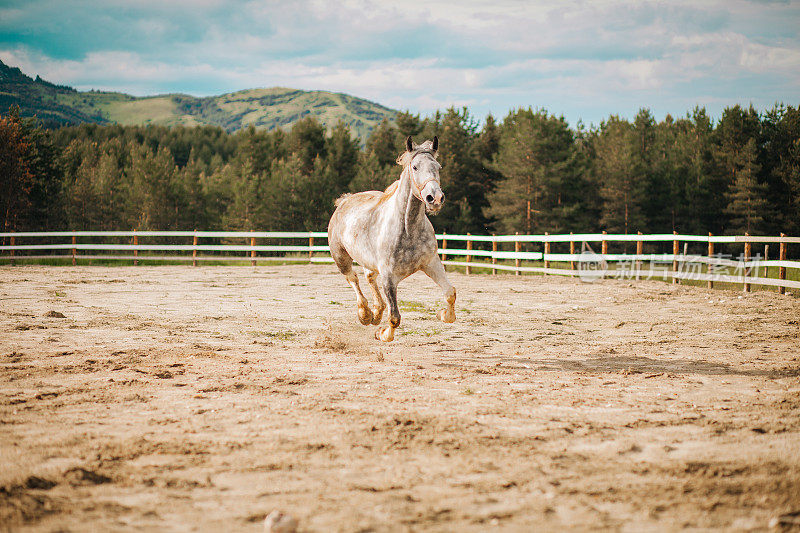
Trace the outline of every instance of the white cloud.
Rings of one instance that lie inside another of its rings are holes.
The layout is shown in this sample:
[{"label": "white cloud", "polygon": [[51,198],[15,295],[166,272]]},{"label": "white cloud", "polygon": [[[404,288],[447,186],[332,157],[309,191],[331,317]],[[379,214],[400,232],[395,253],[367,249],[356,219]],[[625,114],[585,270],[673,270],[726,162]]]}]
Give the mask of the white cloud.
[{"label": "white cloud", "polygon": [[[490,3],[478,0],[456,1],[405,0],[402,4],[351,0],[336,3],[320,0],[294,2],[254,1],[233,4],[219,0],[138,3],[135,9],[122,10],[122,0],[98,5],[96,19],[81,10],[84,34],[96,35],[91,22],[117,20],[119,33],[134,27],[127,39],[109,39],[99,44],[90,39],[69,54],[51,43],[54,24],[43,24],[42,17],[58,17],[56,0],[33,0],[29,11],[26,4],[0,11],[0,34],[12,31],[2,17],[14,15],[14,26],[27,25],[33,33],[42,21],[42,41],[0,42],[0,59],[55,82],[86,88],[117,89],[140,95],[177,90],[202,95],[259,86],[283,86],[346,92],[399,108],[427,112],[449,105],[474,105],[478,114],[490,111],[502,116],[509,106],[543,105],[576,120],[578,115],[594,121],[609,114],[629,111],[631,105],[676,106],[679,115],[697,103],[717,100],[730,103],[731,93],[764,102],[795,99],[800,92],[800,9],[798,2],[764,4],[738,0],[647,2],[602,1],[586,2],[494,0]],[[83,42],[78,34],[64,36],[63,43]]]},{"label": "white cloud", "polygon": [[752,72],[760,73],[774,71],[782,71],[800,76],[800,50],[778,47],[770,47],[755,43],[749,43],[741,52],[739,64]]}]

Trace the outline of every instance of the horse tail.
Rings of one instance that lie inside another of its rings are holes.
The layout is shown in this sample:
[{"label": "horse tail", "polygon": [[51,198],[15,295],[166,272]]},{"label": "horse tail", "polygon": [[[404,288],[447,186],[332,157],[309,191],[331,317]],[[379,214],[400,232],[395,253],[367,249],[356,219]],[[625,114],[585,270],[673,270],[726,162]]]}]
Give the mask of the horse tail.
[{"label": "horse tail", "polygon": [[335,199],[334,203],[336,207],[338,207],[349,197],[353,195],[350,193],[346,193]]}]

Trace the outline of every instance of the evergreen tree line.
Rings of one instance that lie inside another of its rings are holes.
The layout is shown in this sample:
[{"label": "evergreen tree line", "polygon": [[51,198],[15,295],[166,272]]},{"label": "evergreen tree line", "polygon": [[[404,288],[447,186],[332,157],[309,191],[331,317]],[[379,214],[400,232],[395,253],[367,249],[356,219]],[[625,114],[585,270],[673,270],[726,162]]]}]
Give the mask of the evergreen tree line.
[{"label": "evergreen tree line", "polygon": [[217,127],[101,126],[88,124],[49,130],[28,119],[21,119],[15,108],[0,118],[0,199],[4,231],[47,230],[258,230],[283,231],[324,230],[339,194],[385,187],[400,176],[395,161],[409,134],[418,142],[438,135],[440,142],[441,181],[447,197],[444,209],[433,221],[437,231],[451,233],[562,233],[567,232],[652,233],[777,234],[800,235],[800,108],[778,105],[763,113],[737,106],[727,108],[715,123],[701,107],[676,120],[669,116],[659,122],[644,108],[630,121],[613,115],[596,127],[574,126],[542,109],[520,109],[510,112],[500,124],[490,115],[481,124],[465,109],[451,109],[426,117],[400,112],[394,123],[384,122],[375,129],[362,149],[344,124],[327,131],[310,117],[299,122],[289,131],[258,131],[252,128],[229,134]]}]

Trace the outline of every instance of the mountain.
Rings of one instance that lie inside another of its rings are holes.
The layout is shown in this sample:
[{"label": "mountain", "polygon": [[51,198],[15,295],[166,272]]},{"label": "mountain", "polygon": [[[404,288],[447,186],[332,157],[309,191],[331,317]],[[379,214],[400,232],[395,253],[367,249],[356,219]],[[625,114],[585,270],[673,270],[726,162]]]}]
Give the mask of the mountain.
[{"label": "mountain", "polygon": [[252,125],[259,129],[289,128],[299,119],[310,115],[329,128],[342,121],[363,141],[374,127],[384,119],[393,120],[397,112],[373,102],[345,94],[322,91],[305,91],[280,87],[245,90],[211,97],[198,97],[182,94],[170,94],[147,97],[136,97],[122,93],[97,91],[78,91],[70,87],[47,82],[38,76],[34,79],[0,61],[0,113],[5,113],[11,105],[19,105],[22,116],[37,116],[47,127],[87,122],[103,124],[139,125],[149,124],[170,125],[214,125],[233,131]]},{"label": "mountain", "polygon": [[5,113],[11,105],[18,105],[23,116],[37,116],[48,126],[86,122],[109,123],[97,111],[88,113],[79,107],[70,104],[82,94],[69,87],[56,85],[45,81],[37,76],[35,80],[24,74],[18,68],[7,66],[0,60],[0,113]]}]

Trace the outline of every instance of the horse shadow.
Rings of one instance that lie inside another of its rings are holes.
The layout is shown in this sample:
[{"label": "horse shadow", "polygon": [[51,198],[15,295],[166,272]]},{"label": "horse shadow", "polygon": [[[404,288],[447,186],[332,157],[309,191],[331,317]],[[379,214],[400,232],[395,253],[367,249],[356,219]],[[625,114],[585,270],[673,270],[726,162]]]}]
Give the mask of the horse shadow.
[{"label": "horse shadow", "polygon": [[[680,359],[661,360],[642,356],[615,356],[560,359],[556,358],[533,358],[498,356],[465,358],[470,362],[486,364],[490,362],[505,369],[541,371],[574,371],[586,373],[630,372],[635,373],[666,373],[670,374],[719,376],[732,375],[773,378],[774,379],[800,376],[800,367],[779,369],[760,369],[748,370],[735,368],[728,364],[700,360]],[[463,366],[455,363],[440,363],[440,366]]]}]

